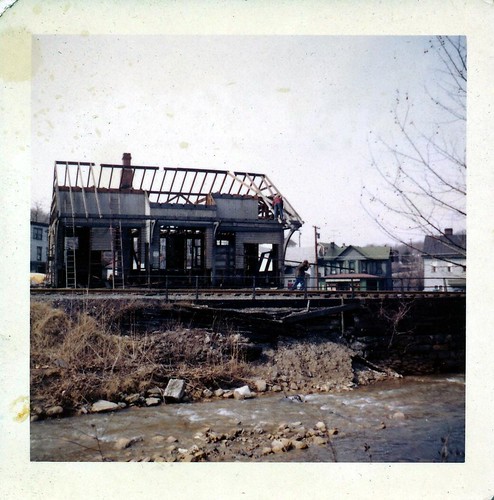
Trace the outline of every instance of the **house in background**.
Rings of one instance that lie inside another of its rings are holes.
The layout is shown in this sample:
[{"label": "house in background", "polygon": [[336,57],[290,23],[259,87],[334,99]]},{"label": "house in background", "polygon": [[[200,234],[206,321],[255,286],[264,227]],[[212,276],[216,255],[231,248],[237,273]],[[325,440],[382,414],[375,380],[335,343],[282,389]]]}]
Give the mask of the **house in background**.
[{"label": "house in background", "polygon": [[446,228],[443,235],[437,236],[425,236],[423,251],[424,273],[424,291],[438,290],[447,291],[466,291],[466,234],[453,234],[452,228]]},{"label": "house in background", "polygon": [[312,263],[310,276],[307,286],[311,288],[318,288],[324,290],[392,290],[393,285],[391,268],[392,258],[392,251],[390,247],[384,246],[367,246],[363,247],[350,245],[339,246],[333,242],[329,243],[318,243],[317,250],[317,282],[315,264],[316,258],[315,247],[297,248],[288,248],[286,253],[285,270],[286,287],[290,288],[295,279],[295,270],[298,263],[306,259]]},{"label": "house in background", "polygon": [[48,252],[48,223],[31,221],[30,226],[31,235],[30,236],[30,273],[46,273]]},{"label": "house in background", "polygon": [[393,286],[392,277],[392,249],[387,246],[362,246],[344,245],[340,247],[333,243],[321,244],[323,254],[320,258],[319,265],[324,282],[324,288],[328,290],[392,290]]},{"label": "house in background", "polygon": [[393,262],[392,266],[393,286],[393,290],[410,291],[423,291],[423,255],[422,250],[423,246],[423,242],[410,242],[410,245],[403,244],[393,248]]}]

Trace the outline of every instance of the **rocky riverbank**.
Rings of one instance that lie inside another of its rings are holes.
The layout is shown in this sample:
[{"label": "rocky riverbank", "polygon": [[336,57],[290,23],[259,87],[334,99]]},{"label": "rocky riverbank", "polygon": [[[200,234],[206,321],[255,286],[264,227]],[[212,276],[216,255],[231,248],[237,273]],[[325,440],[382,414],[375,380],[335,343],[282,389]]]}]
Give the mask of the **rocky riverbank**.
[{"label": "rocky riverbank", "polygon": [[[56,305],[33,301],[31,305],[31,415],[33,420],[101,411],[114,411],[124,408],[215,399],[257,397],[274,392],[287,396],[303,397],[311,393],[350,390],[357,386],[398,376],[395,372],[369,363],[346,345],[331,340],[322,332],[298,338],[278,335],[275,342],[267,344],[254,343],[235,329],[224,324],[211,328],[197,328],[174,322],[162,322],[151,329],[121,328],[123,314],[128,319],[138,311],[138,304],[130,304],[114,309],[105,304],[81,308]],[[168,392],[171,380],[180,385],[179,395]],[[286,450],[301,444],[283,442],[281,448]],[[292,439],[269,431],[275,438]],[[321,436],[309,433],[300,440]]]}]

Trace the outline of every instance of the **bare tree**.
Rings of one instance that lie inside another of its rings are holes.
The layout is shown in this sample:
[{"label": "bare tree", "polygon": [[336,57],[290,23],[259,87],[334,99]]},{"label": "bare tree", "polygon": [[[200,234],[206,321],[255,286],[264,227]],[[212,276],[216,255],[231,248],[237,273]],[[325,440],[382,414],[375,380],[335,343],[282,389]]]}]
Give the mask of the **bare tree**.
[{"label": "bare tree", "polygon": [[31,207],[30,212],[30,220],[33,222],[39,222],[48,223],[49,221],[49,215],[44,209],[41,203],[39,202],[34,202]]},{"label": "bare tree", "polygon": [[464,37],[438,37],[430,40],[429,46],[424,49],[424,56],[432,54],[438,57],[437,86],[432,92],[426,88],[426,96],[432,105],[430,115],[423,117],[423,109],[417,113],[415,104],[422,105],[406,93],[397,91],[392,113],[394,120],[394,140],[379,138],[371,140],[370,148],[371,164],[381,180],[378,188],[363,187],[361,200],[364,208],[386,234],[402,244],[413,247],[409,239],[420,234],[438,238],[456,253],[466,254],[465,241],[450,236],[445,231],[445,220],[454,220],[460,227],[464,227],[466,215],[466,150],[465,145],[467,60],[466,41]]}]

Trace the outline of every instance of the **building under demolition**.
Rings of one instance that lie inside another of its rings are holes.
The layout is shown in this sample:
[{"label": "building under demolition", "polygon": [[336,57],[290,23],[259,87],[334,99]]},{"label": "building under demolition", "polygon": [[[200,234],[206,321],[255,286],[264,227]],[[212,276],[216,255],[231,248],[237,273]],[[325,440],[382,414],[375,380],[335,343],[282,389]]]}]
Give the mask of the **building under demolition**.
[{"label": "building under demolition", "polygon": [[103,287],[123,288],[127,286],[280,286],[283,282],[284,256],[288,240],[304,222],[285,198],[283,219],[274,218],[273,198],[279,192],[265,174],[185,168],[174,168],[131,165],[131,155],[125,152],[122,165],[55,161],[53,194],[49,230],[49,272],[52,285],[58,287]]}]

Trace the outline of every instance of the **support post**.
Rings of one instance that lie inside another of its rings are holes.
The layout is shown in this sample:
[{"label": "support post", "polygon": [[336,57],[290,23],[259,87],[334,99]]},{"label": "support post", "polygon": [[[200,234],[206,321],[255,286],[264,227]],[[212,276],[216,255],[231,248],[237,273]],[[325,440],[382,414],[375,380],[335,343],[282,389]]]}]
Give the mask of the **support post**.
[{"label": "support post", "polygon": [[315,260],[315,276],[316,290],[319,290],[318,271],[318,247],[317,242],[320,235],[317,231],[320,228],[316,226],[312,226],[314,227],[314,240]]}]

